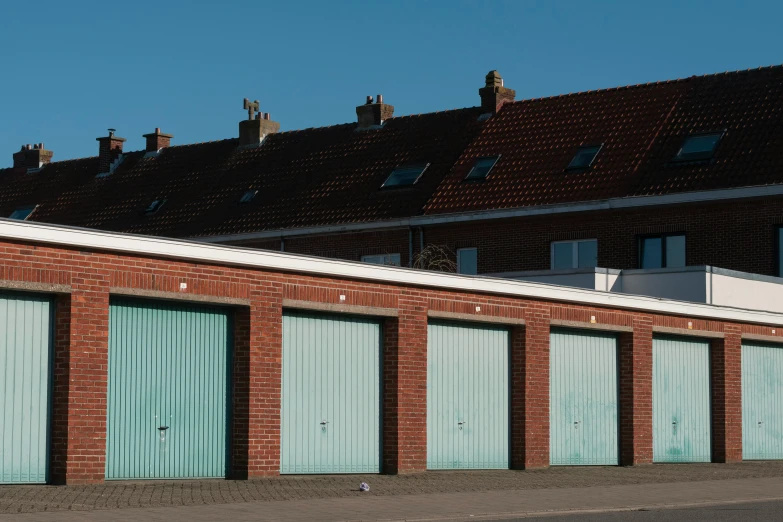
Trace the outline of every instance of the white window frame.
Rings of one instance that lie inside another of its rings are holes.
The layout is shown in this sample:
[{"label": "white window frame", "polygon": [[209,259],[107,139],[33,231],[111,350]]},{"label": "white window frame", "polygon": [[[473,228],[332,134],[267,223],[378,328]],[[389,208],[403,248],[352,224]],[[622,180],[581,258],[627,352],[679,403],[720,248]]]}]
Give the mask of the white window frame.
[{"label": "white window frame", "polygon": [[[461,248],[457,249],[456,253],[457,261],[457,273],[460,274],[462,273],[461,268],[461,253],[467,251],[476,251],[476,273],[478,273],[478,260],[477,247],[467,247],[465,248]],[[469,275],[471,274],[466,274]]]},{"label": "white window frame", "polygon": [[[361,261],[367,263],[390,266],[401,266],[401,258],[399,253],[386,253],[382,254],[373,254],[365,255],[361,256]],[[393,257],[396,257],[397,264],[393,262]],[[375,258],[382,262],[374,262]]]},{"label": "white window frame", "polygon": [[596,252],[598,240],[595,238],[588,238],[590,239],[570,240],[552,241],[550,244],[550,269],[555,270],[555,245],[558,244],[572,243],[572,258],[571,269],[575,269],[578,268],[578,244],[588,242],[596,242]]}]

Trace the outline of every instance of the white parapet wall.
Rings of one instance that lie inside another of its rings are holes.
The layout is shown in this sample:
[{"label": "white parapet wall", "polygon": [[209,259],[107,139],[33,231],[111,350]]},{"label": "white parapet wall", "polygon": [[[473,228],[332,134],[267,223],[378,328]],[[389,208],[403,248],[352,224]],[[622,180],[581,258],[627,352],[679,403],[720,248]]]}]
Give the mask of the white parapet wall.
[{"label": "white parapet wall", "polygon": [[677,268],[625,270],[598,268],[498,273],[492,276],[564,286],[690,302],[710,304],[745,309],[783,313],[783,278],[753,274],[708,266],[692,266]]}]

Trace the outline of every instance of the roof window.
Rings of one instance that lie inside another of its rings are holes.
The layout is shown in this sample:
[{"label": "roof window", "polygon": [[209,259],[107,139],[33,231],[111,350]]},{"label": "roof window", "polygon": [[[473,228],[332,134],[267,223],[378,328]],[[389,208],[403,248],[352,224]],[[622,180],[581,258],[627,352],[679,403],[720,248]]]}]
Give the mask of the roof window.
[{"label": "roof window", "polygon": [[34,205],[30,206],[19,207],[10,214],[9,218],[17,220],[27,220],[30,215],[31,215],[37,206]]},{"label": "roof window", "polygon": [[157,213],[165,203],[167,199],[157,199],[150,204],[144,211],[145,214],[149,215]]},{"label": "roof window", "polygon": [[676,161],[688,161],[710,159],[714,154],[719,142],[723,135],[723,132],[715,132],[713,133],[706,133],[690,135],[685,138],[679,150],[674,159]]},{"label": "roof window", "polygon": [[400,186],[407,186],[415,184],[421,176],[431,164],[427,163],[425,164],[415,164],[403,166],[400,166],[394,169],[382,186],[382,188]]},{"label": "roof window", "polygon": [[254,199],[258,192],[258,190],[247,190],[242,196],[239,201],[241,203],[248,203]]},{"label": "roof window", "polygon": [[590,146],[582,146],[577,150],[576,154],[568,165],[567,170],[587,169],[591,167],[603,145],[592,145]]},{"label": "roof window", "polygon": [[486,178],[498,160],[500,156],[483,157],[478,158],[465,179],[468,180],[482,180]]}]

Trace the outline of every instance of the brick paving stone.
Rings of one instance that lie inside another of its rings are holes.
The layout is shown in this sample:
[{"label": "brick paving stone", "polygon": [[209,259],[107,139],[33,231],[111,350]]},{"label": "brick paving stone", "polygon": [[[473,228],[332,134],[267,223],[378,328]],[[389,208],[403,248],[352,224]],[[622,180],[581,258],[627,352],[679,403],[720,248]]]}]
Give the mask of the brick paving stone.
[{"label": "brick paving stone", "polygon": [[[548,469],[523,471],[448,471],[396,476],[375,475],[287,476],[245,481],[216,480],[183,481],[107,482],[103,484],[79,486],[0,486],[0,513],[29,513],[49,511],[81,511],[199,505],[232,504],[238,503],[359,497],[516,490],[524,490],[643,484],[654,484],[753,478],[783,477],[783,462],[746,462],[735,464],[665,464],[631,467],[553,467]],[[358,486],[363,480],[371,485],[370,493],[359,493]]]}]

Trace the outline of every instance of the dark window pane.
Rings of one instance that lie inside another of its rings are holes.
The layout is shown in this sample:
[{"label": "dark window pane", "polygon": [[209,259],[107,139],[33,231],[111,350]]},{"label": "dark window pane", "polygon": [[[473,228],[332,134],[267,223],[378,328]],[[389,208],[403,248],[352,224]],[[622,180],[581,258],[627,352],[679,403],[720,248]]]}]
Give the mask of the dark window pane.
[{"label": "dark window pane", "polygon": [[670,236],[666,237],[666,267],[684,267],[686,263],[685,260],[685,249],[686,247],[684,235],[679,235],[675,236]]},{"label": "dark window pane", "polygon": [[783,278],[783,227],[778,229],[778,276]]},{"label": "dark window pane", "polygon": [[640,268],[646,268],[650,269],[655,268],[661,268],[662,254],[662,241],[660,237],[656,237],[652,238],[643,238],[641,245],[641,259]]},{"label": "dark window pane", "polygon": [[473,275],[477,274],[477,249],[473,248],[468,249],[462,249],[458,250],[458,273],[465,274]]},{"label": "dark window pane", "polygon": [[499,156],[477,159],[473,167],[465,179],[482,179],[486,178],[490,171],[498,160]]},{"label": "dark window pane", "polygon": [[722,135],[721,133],[708,134],[695,136],[690,136],[685,139],[675,159],[679,160],[700,159],[704,159],[711,158]]},{"label": "dark window pane", "polygon": [[578,243],[578,268],[591,268],[597,266],[597,241],[584,241]]},{"label": "dark window pane", "polygon": [[573,243],[569,242],[562,243],[553,243],[553,256],[552,269],[569,269],[574,267],[573,258]]},{"label": "dark window pane", "polygon": [[602,146],[590,146],[588,147],[581,147],[576,154],[568,166],[568,169],[588,168],[593,162],[601,147]]},{"label": "dark window pane", "polygon": [[425,171],[429,164],[423,165],[400,167],[393,170],[383,185],[383,187],[413,185]]}]

